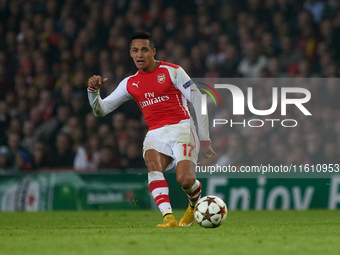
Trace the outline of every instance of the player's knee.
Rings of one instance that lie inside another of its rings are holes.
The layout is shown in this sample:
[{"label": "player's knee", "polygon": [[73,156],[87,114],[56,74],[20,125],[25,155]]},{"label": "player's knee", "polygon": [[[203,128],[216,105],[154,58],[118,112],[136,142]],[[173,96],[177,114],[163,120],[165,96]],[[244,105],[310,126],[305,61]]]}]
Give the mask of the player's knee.
[{"label": "player's knee", "polygon": [[184,189],[188,189],[194,184],[195,180],[194,178],[190,178],[190,176],[183,175],[181,176],[177,176],[177,181],[182,188]]},{"label": "player's knee", "polygon": [[162,171],[162,169],[160,169],[159,164],[158,164],[153,160],[147,160],[146,163],[146,167],[147,165],[148,172],[157,171]]}]

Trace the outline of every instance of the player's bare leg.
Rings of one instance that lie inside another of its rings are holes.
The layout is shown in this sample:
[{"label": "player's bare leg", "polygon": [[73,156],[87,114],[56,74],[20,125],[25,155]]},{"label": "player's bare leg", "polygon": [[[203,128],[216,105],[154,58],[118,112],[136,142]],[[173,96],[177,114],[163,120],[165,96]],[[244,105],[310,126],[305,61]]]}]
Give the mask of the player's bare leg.
[{"label": "player's bare leg", "polygon": [[177,181],[185,192],[186,192],[189,200],[189,204],[184,216],[182,218],[179,223],[179,226],[189,226],[193,225],[194,221],[194,207],[199,199],[201,195],[201,184],[196,178],[194,168],[195,170],[195,164],[189,160],[183,160],[177,163],[176,176]]},{"label": "player's bare leg", "polygon": [[163,215],[163,224],[160,224],[156,227],[170,227],[177,226],[177,223],[173,214],[169,199],[169,189],[166,181],[163,174],[164,169],[171,163],[172,158],[163,154],[162,154],[155,150],[151,149],[146,151],[145,156],[145,160],[148,170],[149,190]]}]

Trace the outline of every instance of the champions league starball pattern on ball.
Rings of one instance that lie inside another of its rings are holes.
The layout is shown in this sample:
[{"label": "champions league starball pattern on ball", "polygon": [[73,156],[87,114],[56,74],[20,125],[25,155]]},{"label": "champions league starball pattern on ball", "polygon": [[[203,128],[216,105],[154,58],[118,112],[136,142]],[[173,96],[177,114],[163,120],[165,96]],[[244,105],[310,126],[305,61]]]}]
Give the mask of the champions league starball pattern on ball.
[{"label": "champions league starball pattern on ball", "polygon": [[221,225],[225,220],[227,216],[227,207],[223,200],[216,196],[205,196],[198,201],[194,209],[194,215],[195,219],[200,226],[207,228],[215,228]]}]

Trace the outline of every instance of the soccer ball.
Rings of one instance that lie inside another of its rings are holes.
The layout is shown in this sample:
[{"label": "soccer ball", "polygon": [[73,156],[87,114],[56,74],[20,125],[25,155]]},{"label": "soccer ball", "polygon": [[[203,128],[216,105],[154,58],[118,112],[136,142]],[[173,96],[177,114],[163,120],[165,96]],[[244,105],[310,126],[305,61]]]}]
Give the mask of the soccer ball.
[{"label": "soccer ball", "polygon": [[225,220],[227,216],[227,207],[223,200],[216,196],[209,195],[211,196],[206,196],[200,199],[197,203],[194,209],[194,215],[195,219],[200,226],[207,228],[215,228],[221,225]]}]

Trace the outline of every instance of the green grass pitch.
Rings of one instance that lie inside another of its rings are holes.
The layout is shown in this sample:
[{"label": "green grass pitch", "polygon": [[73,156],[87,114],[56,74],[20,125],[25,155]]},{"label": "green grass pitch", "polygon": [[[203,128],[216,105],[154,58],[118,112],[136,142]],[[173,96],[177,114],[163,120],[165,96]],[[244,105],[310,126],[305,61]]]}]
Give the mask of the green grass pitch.
[{"label": "green grass pitch", "polygon": [[[231,211],[221,227],[213,229],[205,229],[196,224],[192,227],[178,227],[161,229],[155,227],[161,220],[161,214],[157,211],[96,211],[68,212],[64,211],[42,212],[33,212],[0,213],[0,255],[23,255],[32,254],[36,255],[61,254],[88,254],[109,255],[130,254],[136,255],[171,254],[177,255],[226,254],[262,254],[296,254],[300,255],[327,254],[340,254],[340,211],[316,210],[308,211]],[[185,211],[176,210],[175,215],[178,221]]]}]

